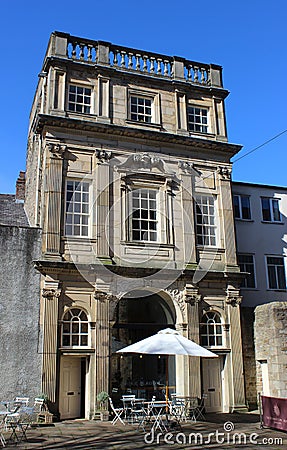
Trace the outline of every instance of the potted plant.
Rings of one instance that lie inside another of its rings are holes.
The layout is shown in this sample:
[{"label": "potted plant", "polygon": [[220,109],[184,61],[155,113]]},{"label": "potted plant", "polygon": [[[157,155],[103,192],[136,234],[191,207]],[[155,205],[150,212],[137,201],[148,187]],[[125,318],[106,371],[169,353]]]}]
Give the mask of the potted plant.
[{"label": "potted plant", "polygon": [[108,402],[109,395],[107,392],[103,391],[97,395],[97,397],[98,407],[100,415],[100,419],[103,421],[107,421],[109,419]]}]

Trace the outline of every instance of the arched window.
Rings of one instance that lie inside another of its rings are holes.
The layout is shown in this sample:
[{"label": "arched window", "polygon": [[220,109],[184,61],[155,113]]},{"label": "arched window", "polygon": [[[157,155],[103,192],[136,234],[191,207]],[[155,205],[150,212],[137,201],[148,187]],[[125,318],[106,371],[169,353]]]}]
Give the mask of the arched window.
[{"label": "arched window", "polygon": [[219,314],[215,312],[208,312],[203,315],[201,320],[200,329],[201,344],[206,347],[223,346],[223,340],[222,327],[221,318]]},{"label": "arched window", "polygon": [[88,323],[88,319],[86,313],[81,309],[77,308],[73,308],[68,310],[65,314],[63,318],[62,325],[62,347],[88,347],[88,332],[89,328]]}]

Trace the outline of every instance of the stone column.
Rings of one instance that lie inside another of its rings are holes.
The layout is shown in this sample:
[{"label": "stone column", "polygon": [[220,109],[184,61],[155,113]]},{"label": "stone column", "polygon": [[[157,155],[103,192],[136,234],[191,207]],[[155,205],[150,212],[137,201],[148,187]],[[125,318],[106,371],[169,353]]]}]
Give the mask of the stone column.
[{"label": "stone column", "polygon": [[184,262],[187,266],[188,269],[195,269],[197,265],[196,260],[195,232],[194,221],[194,204],[193,200],[194,188],[194,175],[197,173],[193,167],[192,163],[184,161],[179,161],[179,168],[181,169],[182,189],[182,201],[183,223],[183,227],[182,231],[183,235],[183,248],[185,253],[184,258]]},{"label": "stone column", "polygon": [[63,159],[66,149],[66,145],[48,143],[47,147],[49,151],[49,156],[46,170],[47,172],[45,192],[46,200],[46,210],[43,236],[44,238],[44,247],[43,251],[45,252],[47,257],[60,259],[60,247],[61,225],[62,195],[63,173]]},{"label": "stone column", "polygon": [[109,308],[110,294],[100,291],[95,291],[94,296],[96,303],[96,317],[95,332],[96,336],[95,349],[95,396],[96,396],[103,391],[109,392],[109,366],[110,344]]},{"label": "stone column", "polygon": [[219,199],[221,200],[219,213],[221,221],[222,227],[221,233],[221,237],[224,241],[222,246],[225,248],[225,270],[228,272],[239,272],[239,268],[237,264],[236,252],[235,233],[233,214],[231,184],[230,180],[231,176],[231,171],[229,167],[219,167],[217,171],[218,175],[219,195]]},{"label": "stone column", "polygon": [[48,283],[42,291],[43,307],[43,348],[42,371],[42,392],[46,394],[52,403],[56,403],[56,392],[57,384],[56,386],[57,374],[57,349],[58,345],[57,341],[58,331],[58,300],[61,292],[58,283]]},{"label": "stone column", "polygon": [[[201,299],[201,295],[200,295],[197,287],[191,285],[186,287],[185,294],[185,299],[187,306],[187,313],[188,333],[187,337],[199,345],[199,303]],[[201,398],[201,385],[200,362],[200,357],[188,357],[189,381],[188,391],[188,395],[195,397]]]},{"label": "stone column", "polygon": [[101,260],[105,263],[111,263],[109,242],[110,236],[109,223],[110,225],[109,212],[109,197],[110,181],[109,176],[110,168],[109,161],[112,155],[111,152],[103,150],[97,150],[97,158],[98,162],[96,172],[97,192],[96,196],[97,218],[97,258]]},{"label": "stone column", "polygon": [[230,356],[230,360],[231,364],[230,369],[230,396],[232,412],[246,410],[245,392],[244,385],[243,359],[242,354],[241,324],[240,319],[240,304],[242,299],[239,295],[239,290],[229,285],[227,289],[226,306],[227,304],[227,313],[229,318],[230,328],[230,347],[231,351]]}]

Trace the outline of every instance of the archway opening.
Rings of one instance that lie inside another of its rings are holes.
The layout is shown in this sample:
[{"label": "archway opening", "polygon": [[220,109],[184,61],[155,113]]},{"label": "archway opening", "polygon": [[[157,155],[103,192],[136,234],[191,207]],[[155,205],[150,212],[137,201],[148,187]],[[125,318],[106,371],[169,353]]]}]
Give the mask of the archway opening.
[{"label": "archway opening", "polygon": [[122,355],[114,353],[119,349],[139,341],[155,334],[162,329],[175,327],[175,311],[171,301],[165,294],[156,294],[145,291],[139,292],[132,292],[121,299],[117,305],[114,318],[115,322],[112,329],[111,368],[111,388],[119,396],[124,393],[132,393],[139,397],[150,398],[154,395],[158,398],[164,398],[166,385],[166,378],[168,373],[168,383],[171,388],[175,385],[175,366],[174,357],[167,358],[166,356],[140,354],[130,355],[126,354]]}]

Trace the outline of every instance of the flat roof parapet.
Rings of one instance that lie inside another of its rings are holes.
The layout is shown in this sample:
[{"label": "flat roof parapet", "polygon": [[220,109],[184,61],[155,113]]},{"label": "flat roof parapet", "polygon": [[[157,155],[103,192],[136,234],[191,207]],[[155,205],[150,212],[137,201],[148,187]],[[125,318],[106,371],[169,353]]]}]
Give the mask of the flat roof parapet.
[{"label": "flat roof parapet", "polygon": [[46,57],[56,57],[90,65],[104,66],[121,71],[164,79],[171,80],[184,81],[192,85],[223,88],[222,77],[222,67],[218,65],[202,63],[175,56],[171,56],[167,55],[113,44],[109,42],[92,40],[73,36],[69,34],[55,31],[51,34]]}]

